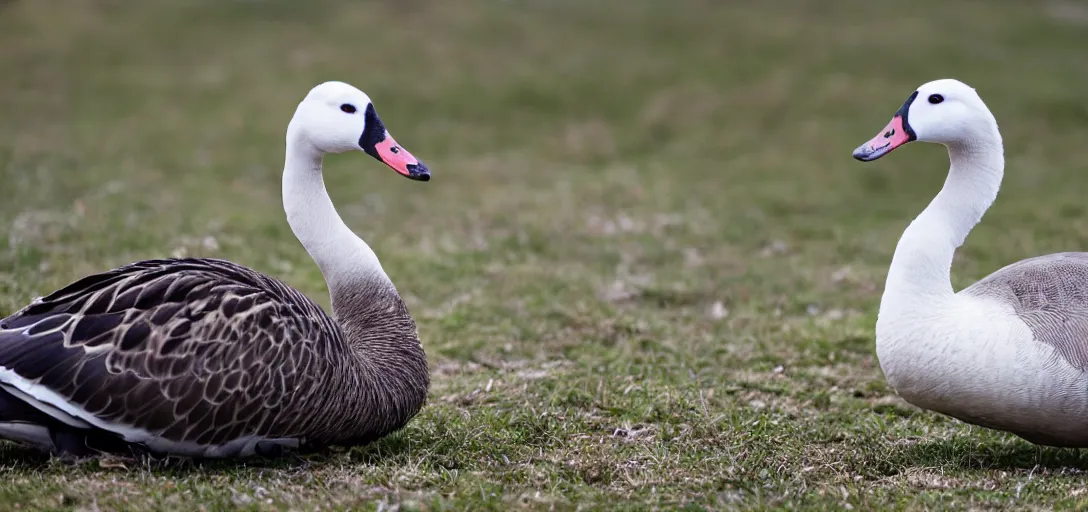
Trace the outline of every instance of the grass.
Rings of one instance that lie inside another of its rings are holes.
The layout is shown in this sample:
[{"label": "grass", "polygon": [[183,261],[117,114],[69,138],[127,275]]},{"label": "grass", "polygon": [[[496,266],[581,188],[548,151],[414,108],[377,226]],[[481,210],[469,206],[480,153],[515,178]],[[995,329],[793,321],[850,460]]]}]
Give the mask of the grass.
[{"label": "grass", "polygon": [[852,161],[849,151],[878,131],[913,88],[931,79],[953,76],[977,87],[1001,123],[1009,165],[1001,197],[958,254],[953,273],[957,289],[1014,260],[1041,253],[1088,248],[1084,193],[1088,186],[1088,6],[1082,1],[873,1],[550,0],[214,1],[15,0],[0,4],[0,226],[0,310],[7,312],[82,275],[140,259],[180,254],[224,257],[278,276],[328,305],[322,277],[286,226],[279,201],[284,129],[294,107],[310,87],[329,78],[349,81],[368,91],[393,135],[436,172],[426,186],[399,178],[361,154],[329,159],[326,176],[342,215],[375,249],[416,317],[434,373],[429,405],[406,429],[371,446],[284,459],[194,464],[95,460],[66,465],[10,444],[0,444],[0,508],[499,510],[1066,508],[1088,506],[1083,480],[1088,458],[1080,452],[1036,447],[1009,435],[982,430],[908,406],[886,387],[873,351],[873,326],[887,266],[900,232],[940,188],[947,164],[941,147],[915,145],[869,166]]}]

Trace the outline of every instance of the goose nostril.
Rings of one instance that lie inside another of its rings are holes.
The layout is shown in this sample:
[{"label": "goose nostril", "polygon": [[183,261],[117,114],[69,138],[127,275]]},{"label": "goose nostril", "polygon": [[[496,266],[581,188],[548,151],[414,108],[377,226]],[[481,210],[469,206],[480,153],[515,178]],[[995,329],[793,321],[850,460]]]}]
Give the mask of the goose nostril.
[{"label": "goose nostril", "polygon": [[894,135],[895,133],[895,128],[884,133],[883,136],[884,138],[888,138]]}]

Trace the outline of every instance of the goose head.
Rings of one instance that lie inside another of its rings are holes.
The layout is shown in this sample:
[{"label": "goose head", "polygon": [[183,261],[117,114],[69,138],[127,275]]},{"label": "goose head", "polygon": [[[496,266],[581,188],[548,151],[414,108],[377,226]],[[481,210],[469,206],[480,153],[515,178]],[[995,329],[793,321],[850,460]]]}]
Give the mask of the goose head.
[{"label": "goose head", "polygon": [[941,144],[947,146],[958,146],[993,136],[996,131],[996,122],[993,115],[973,88],[955,79],[941,79],[926,83],[911,94],[895,114],[890,123],[873,138],[853,151],[853,157],[861,161],[873,161],[914,140]]},{"label": "goose head", "polygon": [[362,91],[347,83],[330,80],[314,87],[299,104],[288,128],[289,138],[300,139],[323,153],[341,153],[351,151],[362,151],[387,165],[400,174],[414,180],[427,181],[431,178],[429,169],[393,139],[380,119],[370,98]]}]

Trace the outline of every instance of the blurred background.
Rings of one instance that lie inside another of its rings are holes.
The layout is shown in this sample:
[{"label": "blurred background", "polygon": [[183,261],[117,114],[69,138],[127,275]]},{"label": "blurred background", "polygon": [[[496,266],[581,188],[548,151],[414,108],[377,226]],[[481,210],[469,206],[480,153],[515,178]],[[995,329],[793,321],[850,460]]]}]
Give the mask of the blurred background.
[{"label": "blurred background", "polygon": [[[896,1],[534,0],[309,0],[8,0],[0,4],[0,307],[6,313],[82,275],[143,258],[190,255],[231,259],[281,278],[327,306],[325,283],[286,225],[279,196],[286,124],[308,89],[326,80],[345,80],[368,93],[395,139],[433,168],[432,182],[410,182],[362,154],[328,157],[325,178],[342,217],[374,248],[417,319],[435,374],[430,406],[400,437],[349,460],[376,466],[352,470],[371,486],[412,490],[424,499],[482,488],[481,501],[514,503],[522,494],[607,500],[716,500],[739,482],[764,482],[740,499],[831,499],[815,489],[888,489],[883,499],[907,499],[912,485],[850,480],[837,471],[800,472],[815,461],[848,461],[847,474],[870,474],[891,438],[943,431],[947,437],[981,435],[932,415],[914,415],[887,391],[874,358],[872,328],[887,267],[900,232],[940,189],[948,165],[943,148],[918,143],[870,165],[853,161],[850,151],[874,135],[918,85],[936,78],[955,77],[977,88],[1001,124],[1008,166],[1001,196],[958,255],[953,274],[957,289],[1014,260],[1046,252],[1088,249],[1088,3],[1077,0]],[[666,449],[677,425],[688,425],[688,459],[660,451],[650,463],[636,453]],[[614,433],[635,424],[654,430],[646,445],[617,442]],[[815,455],[804,447],[818,439],[846,445],[837,455]],[[371,496],[328,475],[331,496]],[[305,505],[323,495],[303,487],[283,503]],[[94,478],[67,491],[77,502],[92,494]],[[37,485],[55,486],[71,474],[50,469]],[[248,484],[230,496],[208,488],[197,495],[227,503]],[[8,494],[23,500],[37,491],[9,483]],[[776,419],[757,437],[746,424]],[[449,478],[450,466],[476,476]],[[556,473],[541,458],[572,471]]]}]

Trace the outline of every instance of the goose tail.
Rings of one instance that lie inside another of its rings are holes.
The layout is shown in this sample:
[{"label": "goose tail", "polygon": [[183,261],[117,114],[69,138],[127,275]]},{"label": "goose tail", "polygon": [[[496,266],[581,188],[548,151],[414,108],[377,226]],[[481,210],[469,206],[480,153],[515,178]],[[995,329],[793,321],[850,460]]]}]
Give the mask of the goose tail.
[{"label": "goose tail", "polygon": [[63,457],[82,457],[108,453],[135,453],[134,447],[119,437],[103,430],[93,428],[87,429],[72,427],[56,419],[27,403],[0,385],[0,438],[33,447],[44,452]]}]

